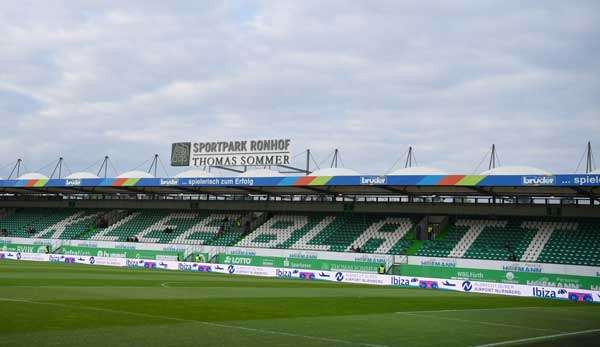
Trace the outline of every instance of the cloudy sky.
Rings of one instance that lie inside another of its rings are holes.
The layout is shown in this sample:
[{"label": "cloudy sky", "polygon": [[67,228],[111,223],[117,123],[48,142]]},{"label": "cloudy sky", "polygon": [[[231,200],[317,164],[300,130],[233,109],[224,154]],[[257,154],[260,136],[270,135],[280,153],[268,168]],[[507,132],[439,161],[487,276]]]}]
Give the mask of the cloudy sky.
[{"label": "cloudy sky", "polygon": [[472,173],[495,142],[502,165],[526,164],[558,172],[574,171],[589,139],[600,155],[600,1],[359,1],[148,1],[0,1],[0,176],[7,177],[14,160],[22,157],[28,170],[49,171],[48,164],[63,156],[71,171],[98,166],[96,162],[108,153],[118,171],[133,169],[159,152],[170,174],[179,171],[169,167],[170,142],[285,137],[292,138],[294,154],[310,147],[322,167],[334,148],[339,148],[344,166],[368,173],[384,173],[414,145],[418,164],[440,167],[451,172]]}]

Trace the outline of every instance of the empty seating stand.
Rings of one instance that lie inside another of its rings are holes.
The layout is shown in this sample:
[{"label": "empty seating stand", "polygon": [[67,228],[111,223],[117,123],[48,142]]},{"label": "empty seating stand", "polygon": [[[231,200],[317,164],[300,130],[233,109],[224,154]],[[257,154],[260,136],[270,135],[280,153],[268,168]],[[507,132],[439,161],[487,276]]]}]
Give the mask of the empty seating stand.
[{"label": "empty seating stand", "polygon": [[159,210],[145,210],[141,211],[133,210],[121,214],[121,218],[108,227],[103,229],[96,226],[97,219],[110,212],[109,210],[41,209],[24,209],[0,219],[0,229],[6,229],[9,237],[25,237],[67,239],[86,239],[98,241],[125,241],[136,236],[140,242],[194,244],[230,245],[238,241],[241,236],[240,228],[235,228],[236,221],[240,218],[242,214]]},{"label": "empty seating stand", "polygon": [[600,266],[600,222],[590,221],[577,222],[577,226],[574,230],[556,229],[546,244],[537,260],[538,262],[555,263],[577,265]]},{"label": "empty seating stand", "polygon": [[447,257],[465,235],[469,228],[465,226],[458,226],[453,224],[448,226],[446,233],[436,240],[425,241],[420,249],[416,253],[417,256],[437,257]]},{"label": "empty seating stand", "polygon": [[515,260],[519,260],[537,232],[533,229],[526,229],[521,226],[523,220],[519,219],[510,219],[503,227],[497,226],[486,226],[465,254],[463,258],[495,260],[510,260],[513,254]]},{"label": "empty seating stand", "polygon": [[71,209],[22,209],[0,220],[0,229],[6,229],[9,237],[20,237],[29,238],[33,237],[40,238],[53,238],[68,239],[73,238],[89,228],[94,222],[93,216],[97,215],[97,211],[92,211],[88,210],[84,211]]},{"label": "empty seating stand", "polygon": [[278,248],[337,251],[341,252],[359,248],[362,253],[378,253],[401,254],[411,243],[403,238],[413,226],[412,221],[408,218],[360,214],[323,215],[277,214],[239,242],[236,246],[247,247]]},{"label": "empty seating stand", "polygon": [[[110,210],[72,209],[17,209],[0,217],[0,229],[6,229],[9,237],[72,239],[122,242],[136,237],[140,242],[201,245],[254,247],[324,251],[352,252],[360,249],[360,253],[403,254],[412,246],[411,252],[418,256],[439,257],[461,257],[473,259],[500,260],[515,260],[578,265],[600,266],[600,221],[514,217],[495,219],[461,217],[451,221],[437,239],[414,244],[414,221],[406,216],[352,213],[330,214],[273,214],[253,230],[244,230],[241,221],[251,218],[250,214],[228,212],[177,210]],[[109,225],[104,228],[97,227],[97,222],[107,216],[111,216]]]},{"label": "empty seating stand", "polygon": [[212,213],[204,211],[200,212],[157,210],[144,210],[142,211],[131,211],[124,218],[105,229],[91,236],[89,239],[109,241],[126,241],[136,237],[141,242],[187,244],[198,245],[209,244],[216,238],[223,238],[224,234],[230,232],[235,221],[239,219],[241,215],[232,213]]}]

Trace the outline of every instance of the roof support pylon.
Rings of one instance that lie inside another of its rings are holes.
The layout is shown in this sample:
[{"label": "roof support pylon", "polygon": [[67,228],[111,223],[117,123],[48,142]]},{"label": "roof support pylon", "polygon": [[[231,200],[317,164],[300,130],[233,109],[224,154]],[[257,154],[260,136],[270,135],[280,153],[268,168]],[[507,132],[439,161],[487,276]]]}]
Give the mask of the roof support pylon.
[{"label": "roof support pylon", "polygon": [[18,158],[16,162],[12,169],[10,174],[8,178],[10,180],[12,177],[13,179],[13,174],[16,170],[16,174],[14,177],[15,179],[19,177],[22,164],[22,159]]}]

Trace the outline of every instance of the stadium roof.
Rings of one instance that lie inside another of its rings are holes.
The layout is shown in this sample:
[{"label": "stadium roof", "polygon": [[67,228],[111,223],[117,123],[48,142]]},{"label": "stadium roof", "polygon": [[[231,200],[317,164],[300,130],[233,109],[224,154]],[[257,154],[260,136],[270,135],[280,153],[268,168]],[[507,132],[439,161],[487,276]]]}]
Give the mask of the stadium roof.
[{"label": "stadium roof", "polygon": [[401,168],[389,174],[391,175],[447,175],[448,173],[442,170],[435,168],[419,166],[415,166],[417,167],[413,167]]},{"label": "stadium roof", "polygon": [[153,178],[146,172],[136,172],[134,177],[103,178],[93,179],[32,179],[0,180],[0,193],[19,194],[115,194],[130,193],[165,194],[210,194],[214,195],[233,194],[259,194],[282,195],[306,194],[315,195],[404,195],[425,196],[429,195],[466,196],[551,196],[600,198],[600,175],[587,174],[543,175],[402,175],[377,176],[373,175],[323,176],[217,177],[169,178]]},{"label": "stadium roof", "polygon": [[214,176],[210,174],[210,173],[204,170],[193,169],[191,170],[184,171],[179,173],[174,176],[176,178],[185,178],[204,177],[214,177]]},{"label": "stadium roof", "polygon": [[138,171],[134,170],[132,171],[128,171],[121,174],[116,177],[118,178],[153,178],[155,177],[148,173],[143,171]]},{"label": "stadium roof", "polygon": [[359,173],[353,170],[344,168],[323,168],[325,169],[320,169],[315,171],[311,173],[311,176],[353,176],[360,175]]},{"label": "stadium roof", "polygon": [[98,176],[90,172],[85,172],[81,171],[83,172],[76,172],[69,175],[64,178],[68,179],[90,179],[99,178]]},{"label": "stadium roof", "polygon": [[280,177],[285,175],[277,171],[266,169],[256,169],[254,170],[249,170],[240,174],[239,177]]},{"label": "stadium roof", "polygon": [[481,175],[551,175],[551,173],[541,169],[533,167],[525,166],[504,166],[498,167],[493,169],[482,172]]},{"label": "stadium roof", "polygon": [[20,176],[18,179],[23,180],[30,180],[37,179],[35,180],[42,179],[48,179],[48,177],[40,173],[34,172],[29,172],[31,173],[26,173]]}]

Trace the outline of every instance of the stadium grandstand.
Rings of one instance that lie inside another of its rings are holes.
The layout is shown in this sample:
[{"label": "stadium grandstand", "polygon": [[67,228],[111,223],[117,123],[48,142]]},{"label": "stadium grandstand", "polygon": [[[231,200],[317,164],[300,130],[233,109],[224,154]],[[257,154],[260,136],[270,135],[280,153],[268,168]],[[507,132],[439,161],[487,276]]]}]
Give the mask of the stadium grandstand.
[{"label": "stadium grandstand", "polygon": [[[535,340],[582,334],[582,346],[594,341],[597,321],[589,303],[600,302],[600,174],[594,168],[590,152],[585,173],[557,174],[526,166],[498,166],[493,147],[487,169],[476,175],[456,175],[437,168],[416,165],[411,147],[403,167],[382,175],[363,174],[338,166],[339,152],[334,150],[329,167],[312,170],[309,150],[302,168],[289,165],[250,167],[185,167],[172,177],[159,177],[160,158],[155,155],[148,170],[135,169],[118,174],[106,156],[96,172],[79,171],[63,176],[64,159],[60,158],[51,173],[29,172],[22,174],[22,161],[18,159],[8,177],[0,182],[0,247],[1,307],[10,312],[37,312],[39,304],[67,312],[63,316],[37,324],[68,327],[67,341],[76,342],[77,327],[90,319],[89,312],[98,313],[98,325],[114,325],[113,318],[101,318],[102,314],[128,316],[145,333],[126,332],[125,343],[171,343],[197,337],[196,329],[176,335],[155,328],[153,319],[228,330],[226,334],[205,338],[209,345],[235,344],[264,345],[266,335],[286,346],[291,338],[302,340],[301,345],[374,345],[351,341],[387,342],[387,347],[407,336],[409,346],[415,341],[412,333],[397,327],[428,324],[433,317],[447,324],[447,329],[465,332],[449,346],[504,340],[529,341],[532,332],[561,331],[561,335],[532,335]],[[42,345],[58,336],[51,332],[38,335],[0,336],[0,343],[18,339]],[[548,322],[545,309],[562,314],[571,323]],[[423,345],[436,345],[450,333],[439,332],[423,340]],[[297,318],[277,324],[282,311]],[[347,341],[347,326],[352,326],[358,335]],[[306,319],[310,332],[298,326],[297,319]],[[378,333],[382,325],[390,332],[403,331],[402,335]],[[331,315],[321,332],[314,325]],[[377,287],[406,289],[375,293]],[[358,327],[346,317],[359,317],[362,325]],[[368,328],[361,317],[370,312]],[[472,324],[478,325],[480,334],[472,334]],[[581,309],[552,305],[578,305]],[[539,299],[563,299],[545,303]],[[173,275],[168,270],[186,272]]]},{"label": "stadium grandstand", "polygon": [[[156,154],[148,171],[132,170],[108,178],[109,158],[105,157],[97,173],[78,172],[62,177],[63,158],[60,158],[50,176],[35,172],[20,174],[22,160],[17,160],[8,180],[0,180],[0,232],[8,238],[93,241],[292,250],[532,262],[600,266],[600,228],[599,177],[594,171],[590,146],[586,174],[554,175],[538,168],[510,166],[497,167],[494,145],[490,154],[488,170],[476,175],[451,175],[440,169],[413,165],[414,159],[413,148],[409,148],[405,166],[387,175],[362,175],[353,170],[338,167],[339,152],[335,151],[329,168],[310,171],[309,150],[304,175],[284,173],[268,167],[239,171],[234,177],[217,175],[208,170],[192,169],[183,171],[171,178],[155,178],[160,159]],[[203,250],[199,248],[179,255],[184,259]],[[387,261],[386,272],[399,264]]]}]

